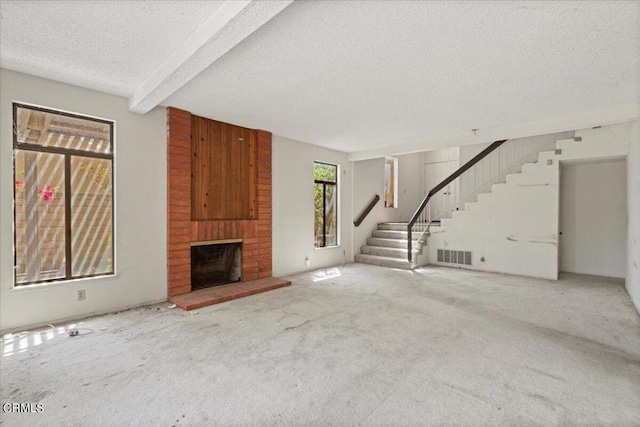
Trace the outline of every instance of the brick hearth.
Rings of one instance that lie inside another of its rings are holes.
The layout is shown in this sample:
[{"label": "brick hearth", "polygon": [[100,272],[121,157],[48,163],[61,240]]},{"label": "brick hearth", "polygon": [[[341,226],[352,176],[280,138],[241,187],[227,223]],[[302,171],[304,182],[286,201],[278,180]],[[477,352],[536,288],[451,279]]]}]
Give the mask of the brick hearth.
[{"label": "brick hearth", "polygon": [[282,279],[270,277],[251,281],[222,285],[198,290],[191,292],[170,297],[169,300],[184,310],[191,310],[256,294],[276,289],[290,285],[292,282]]},{"label": "brick hearth", "polygon": [[272,136],[270,132],[257,130],[257,145],[258,183],[257,198],[258,214],[256,220],[223,220],[191,221],[191,122],[192,116],[189,112],[173,108],[167,108],[167,155],[168,185],[167,242],[168,296],[172,296],[191,292],[191,267],[190,252],[191,242],[210,240],[233,239],[242,239],[242,282],[272,277],[272,197],[271,150]]}]

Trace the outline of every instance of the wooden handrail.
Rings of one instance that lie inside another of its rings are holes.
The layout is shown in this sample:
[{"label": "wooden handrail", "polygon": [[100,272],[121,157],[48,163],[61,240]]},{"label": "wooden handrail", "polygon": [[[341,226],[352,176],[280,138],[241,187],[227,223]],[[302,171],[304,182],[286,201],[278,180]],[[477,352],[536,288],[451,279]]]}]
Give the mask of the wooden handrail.
[{"label": "wooden handrail", "polygon": [[433,195],[437,193],[461,175],[503,144],[507,140],[500,140],[494,142],[488,147],[483,150],[453,173],[433,188],[431,190],[425,197],[409,222],[407,227],[408,235],[408,253],[407,256],[410,263],[412,259],[412,227],[417,221],[420,215]]},{"label": "wooden handrail", "polygon": [[354,222],[354,226],[358,227],[363,221],[380,199],[380,196],[376,194],[372,199],[370,202],[359,216]]}]

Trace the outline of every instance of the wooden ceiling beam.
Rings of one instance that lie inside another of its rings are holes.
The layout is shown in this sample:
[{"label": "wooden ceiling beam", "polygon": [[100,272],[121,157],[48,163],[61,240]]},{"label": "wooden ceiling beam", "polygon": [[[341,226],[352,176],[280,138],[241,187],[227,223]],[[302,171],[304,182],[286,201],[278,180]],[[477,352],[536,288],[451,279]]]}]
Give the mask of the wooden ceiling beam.
[{"label": "wooden ceiling beam", "polygon": [[186,40],[174,52],[170,53],[165,61],[133,94],[129,99],[129,109],[134,112],[145,114],[158,105],[204,70],[222,57],[241,42],[286,8],[293,0],[270,1],[262,0],[236,0],[225,1],[200,27],[196,28],[191,36]]},{"label": "wooden ceiling beam", "polygon": [[54,116],[53,114],[49,113],[45,113],[43,125],[40,131],[40,134],[37,143],[39,144],[43,144],[46,140],[48,131]]},{"label": "wooden ceiling beam", "polygon": [[20,117],[18,128],[18,135],[22,135],[27,130],[28,126],[31,116],[32,110],[28,109],[22,109],[20,110],[19,119]]}]

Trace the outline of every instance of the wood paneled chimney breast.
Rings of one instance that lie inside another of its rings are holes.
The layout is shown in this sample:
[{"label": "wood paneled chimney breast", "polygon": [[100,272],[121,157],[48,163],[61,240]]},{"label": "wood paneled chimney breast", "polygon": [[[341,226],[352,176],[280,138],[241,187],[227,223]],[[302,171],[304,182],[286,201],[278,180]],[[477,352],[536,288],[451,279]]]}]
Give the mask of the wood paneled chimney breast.
[{"label": "wood paneled chimney breast", "polygon": [[191,190],[192,220],[253,219],[257,219],[257,131],[192,115],[192,133],[191,150],[192,154],[191,173],[192,186]]},{"label": "wood paneled chimney breast", "polygon": [[272,277],[272,199],[271,148],[272,136],[270,132],[248,129],[192,115],[186,111],[170,107],[167,111],[167,199],[167,248],[168,296],[191,292],[191,242],[230,239],[242,239],[241,253],[242,261],[241,282]]}]

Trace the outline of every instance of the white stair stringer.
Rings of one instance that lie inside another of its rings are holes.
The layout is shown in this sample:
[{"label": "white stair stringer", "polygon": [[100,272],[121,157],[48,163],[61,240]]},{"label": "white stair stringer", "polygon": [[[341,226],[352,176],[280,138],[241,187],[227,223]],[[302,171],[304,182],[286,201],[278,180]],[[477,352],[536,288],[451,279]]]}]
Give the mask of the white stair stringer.
[{"label": "white stair stringer", "polygon": [[[558,235],[560,162],[608,159],[624,157],[627,149],[626,128],[620,124],[596,129],[577,131],[574,138],[556,141],[556,150],[539,152],[537,163],[525,163],[520,173],[507,174],[504,183],[491,185],[491,192],[478,194],[477,202],[465,204],[465,210],[454,212],[451,219],[442,219],[440,226],[433,226],[429,228],[428,250],[431,263],[474,269],[556,279],[558,275]],[[471,266],[438,262],[437,249],[446,249],[472,252]]]},{"label": "white stair stringer", "polygon": [[396,268],[409,270],[428,263],[428,251],[423,251],[421,242],[413,239],[412,250],[417,257],[417,262],[409,262],[407,258],[407,245],[408,241],[407,236],[407,223],[380,223],[372,233],[372,237],[367,239],[367,245],[361,247],[361,253],[355,256],[356,262],[392,268]]}]

